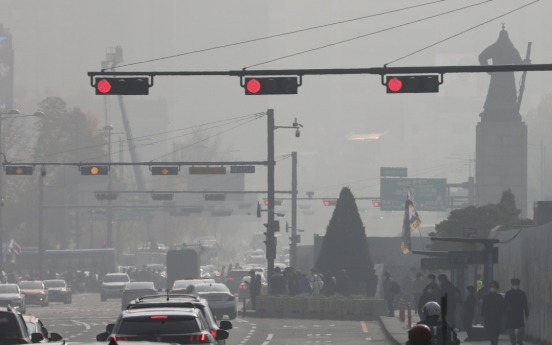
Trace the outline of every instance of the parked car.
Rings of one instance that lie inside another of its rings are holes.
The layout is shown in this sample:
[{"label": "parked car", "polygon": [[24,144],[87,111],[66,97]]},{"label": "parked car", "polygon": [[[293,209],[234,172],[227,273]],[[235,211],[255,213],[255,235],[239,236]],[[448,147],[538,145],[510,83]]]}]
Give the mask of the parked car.
[{"label": "parked car", "polygon": [[59,334],[54,332],[50,333],[48,331],[44,326],[42,322],[37,317],[30,315],[22,315],[24,320],[26,324],[28,334],[39,333],[43,335],[43,340],[39,342],[44,343],[61,341],[64,338]]},{"label": "parked car", "polygon": [[204,343],[218,345],[217,340],[228,338],[228,332],[218,328],[215,336],[211,333],[206,320],[200,310],[190,306],[190,308],[175,308],[171,307],[139,309],[130,309],[122,311],[115,324],[110,324],[106,326],[106,332],[97,335],[96,340],[102,342],[119,339],[130,342],[139,341],[151,341],[171,343]]},{"label": "parked car", "polygon": [[121,305],[122,310],[126,308],[132,300],[148,295],[156,295],[159,293],[155,287],[153,282],[129,282],[125,287],[122,292]]},{"label": "parked car", "polygon": [[44,285],[42,281],[22,281],[18,284],[20,289],[25,295],[26,305],[35,304],[41,305],[41,306],[45,307],[49,305],[49,298],[48,289]]},{"label": "parked car", "polygon": [[5,307],[0,307],[0,344],[6,345],[11,344],[25,344],[38,343],[44,340],[44,336],[40,333],[28,333],[26,322],[24,320],[22,315],[17,308]]},{"label": "parked car", "polygon": [[237,315],[237,302],[235,297],[224,284],[213,283],[215,284],[205,284],[191,285],[189,290],[192,295],[206,299],[209,303],[211,309],[218,319],[222,319],[223,315],[228,315],[229,319],[235,319]]},{"label": "parked car", "polygon": [[105,301],[109,298],[122,298],[122,292],[125,287],[130,281],[129,276],[125,273],[111,273],[106,275],[102,281],[102,284],[100,288],[100,298],[103,303]]},{"label": "parked car", "polygon": [[49,297],[49,301],[63,302],[65,304],[72,304],[72,291],[70,286],[68,286],[64,280],[58,279],[60,280],[45,280],[44,285],[48,290]]},{"label": "parked car", "polygon": [[0,306],[6,307],[9,305],[13,307],[18,307],[21,313],[25,313],[26,311],[25,295],[21,291],[17,284],[0,284]]}]

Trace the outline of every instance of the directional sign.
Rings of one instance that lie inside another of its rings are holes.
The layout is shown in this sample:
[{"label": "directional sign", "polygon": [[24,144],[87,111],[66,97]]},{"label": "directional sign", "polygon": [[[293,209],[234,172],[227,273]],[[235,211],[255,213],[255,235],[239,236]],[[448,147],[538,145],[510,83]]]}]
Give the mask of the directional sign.
[{"label": "directional sign", "polygon": [[255,173],[255,166],[231,166],[230,173]]},{"label": "directional sign", "polygon": [[221,175],[226,174],[226,167],[189,167],[189,174],[192,175]]},{"label": "directional sign", "polygon": [[400,179],[390,178],[380,178],[380,210],[385,211],[398,211],[403,210],[407,194],[408,188],[410,188],[411,195],[414,200],[417,211],[446,211],[447,184],[446,179],[442,179],[404,178]]},{"label": "directional sign", "polygon": [[389,167],[380,167],[380,176],[383,177],[407,177],[407,168]]},{"label": "directional sign", "polygon": [[[488,259],[488,252],[484,251],[450,251],[448,260],[450,264],[486,264]],[[494,247],[493,250],[493,264],[498,264],[498,248]]]}]

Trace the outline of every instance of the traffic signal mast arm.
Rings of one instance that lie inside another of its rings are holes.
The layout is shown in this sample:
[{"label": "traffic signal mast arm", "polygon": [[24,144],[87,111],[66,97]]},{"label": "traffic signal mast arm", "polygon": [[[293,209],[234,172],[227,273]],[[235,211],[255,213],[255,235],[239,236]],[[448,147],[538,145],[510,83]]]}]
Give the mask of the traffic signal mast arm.
[{"label": "traffic signal mast arm", "polygon": [[247,161],[225,162],[156,162],[150,161],[148,162],[135,162],[137,163],[129,162],[91,162],[87,163],[83,162],[73,163],[54,162],[38,163],[34,162],[26,163],[14,163],[6,162],[2,163],[3,167],[14,166],[133,166],[131,165],[148,166],[152,167],[155,166],[220,166],[229,165],[227,166],[236,165],[268,165],[268,161]]}]

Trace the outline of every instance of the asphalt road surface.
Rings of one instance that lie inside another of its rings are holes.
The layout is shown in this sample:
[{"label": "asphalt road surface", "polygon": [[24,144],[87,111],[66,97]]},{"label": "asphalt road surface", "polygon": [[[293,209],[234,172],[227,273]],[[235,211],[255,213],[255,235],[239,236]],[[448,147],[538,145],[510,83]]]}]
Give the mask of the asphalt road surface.
[{"label": "asphalt road surface", "polygon": [[[232,321],[234,328],[230,331],[230,335],[226,343],[230,345],[270,345],[303,344],[321,345],[338,344],[359,344],[390,345],[382,332],[378,321],[354,321],[275,319],[264,319],[253,317],[248,317],[244,319],[240,318]],[[71,342],[84,342],[95,341],[95,336],[104,331],[107,324],[114,322],[120,312],[120,301],[115,299],[101,302],[98,294],[74,294],[72,305],[65,305],[61,303],[50,303],[49,307],[27,306],[27,313],[39,317],[49,331],[59,333],[67,340]]]}]

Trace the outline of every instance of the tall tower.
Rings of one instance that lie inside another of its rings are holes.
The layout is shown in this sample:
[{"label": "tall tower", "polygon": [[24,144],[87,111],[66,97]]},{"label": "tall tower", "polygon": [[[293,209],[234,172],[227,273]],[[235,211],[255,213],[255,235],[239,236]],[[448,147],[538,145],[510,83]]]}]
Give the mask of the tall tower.
[{"label": "tall tower", "polygon": [[[480,114],[481,119],[476,128],[476,202],[478,206],[499,202],[502,194],[506,189],[511,189],[516,198],[516,205],[522,211],[521,216],[526,218],[527,210],[527,152],[528,148],[527,127],[525,123],[521,121],[514,72],[500,72],[498,73],[490,73],[491,79],[483,113]],[[480,65],[487,65],[489,59],[496,65],[522,64],[523,61],[519,53],[510,40],[504,25],[497,41],[482,52],[479,57]]]}]

